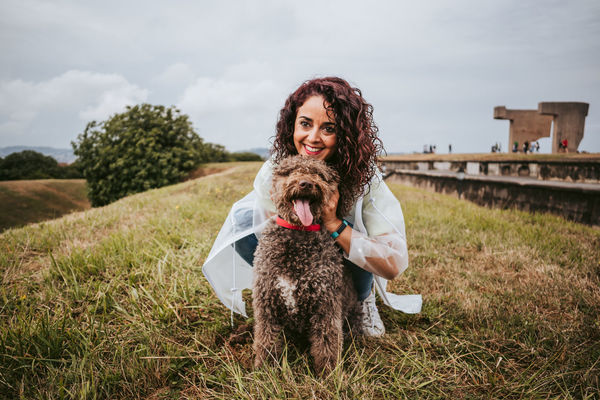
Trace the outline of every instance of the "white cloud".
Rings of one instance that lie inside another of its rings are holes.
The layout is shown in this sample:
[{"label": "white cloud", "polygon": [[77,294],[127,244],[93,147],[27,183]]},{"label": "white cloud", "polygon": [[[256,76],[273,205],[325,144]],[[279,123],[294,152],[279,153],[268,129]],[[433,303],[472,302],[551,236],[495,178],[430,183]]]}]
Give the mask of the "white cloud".
[{"label": "white cloud", "polygon": [[262,74],[253,74],[260,69],[260,65],[250,62],[248,68],[235,66],[225,71],[222,77],[217,78],[203,77],[199,78],[191,85],[185,89],[177,106],[184,113],[189,115],[200,135],[208,141],[221,144],[232,150],[239,150],[255,147],[268,147],[268,139],[273,133],[278,110],[282,105],[286,95],[277,82],[271,79],[264,78]]},{"label": "white cloud", "polygon": [[[38,82],[16,80],[0,82],[0,136],[3,142],[19,143],[15,136],[26,135],[36,137],[38,144],[56,145],[55,139],[64,136],[64,127],[69,127],[76,131],[82,125],[91,120],[102,120],[114,113],[122,111],[126,105],[132,105],[145,101],[148,96],[148,91],[128,82],[125,78],[117,74],[105,74],[86,71],[71,70],[49,80]],[[76,132],[71,132],[67,139],[73,138]],[[63,139],[63,145],[69,142]]]},{"label": "white cloud", "polygon": [[216,111],[227,110],[234,112],[242,109],[247,110],[252,110],[269,108],[271,102],[278,97],[278,88],[274,81],[266,79],[255,81],[229,80],[218,78],[201,77],[189,87],[185,89],[179,105],[182,109],[194,115],[206,115]]},{"label": "white cloud", "polygon": [[4,0],[0,15],[0,145],[50,142],[49,131],[55,143],[69,143],[89,118],[102,119],[129,103],[145,101],[168,106],[174,104],[190,116],[200,134],[207,139],[233,148],[267,146],[266,137],[273,135],[276,116],[287,95],[303,80],[316,76],[339,75],[359,87],[372,104],[387,148],[391,151],[420,150],[419,142],[442,144],[451,141],[464,151],[489,151],[489,146],[500,139],[507,140],[507,128],[490,116],[495,105],[505,104],[509,108],[529,108],[544,100],[585,101],[591,104],[586,131],[586,150],[600,150],[600,138],[595,104],[600,100],[600,40],[600,4],[597,0],[539,1],[474,2],[470,0],[414,2],[340,0],[289,2],[270,0],[232,3],[183,0],[173,7],[157,1],[121,2],[115,0],[93,3],[68,0]]},{"label": "white cloud", "polygon": [[191,66],[186,63],[179,62],[170,65],[161,73],[153,80],[160,85],[171,86],[180,86],[184,87],[186,86],[195,80],[195,74]]}]

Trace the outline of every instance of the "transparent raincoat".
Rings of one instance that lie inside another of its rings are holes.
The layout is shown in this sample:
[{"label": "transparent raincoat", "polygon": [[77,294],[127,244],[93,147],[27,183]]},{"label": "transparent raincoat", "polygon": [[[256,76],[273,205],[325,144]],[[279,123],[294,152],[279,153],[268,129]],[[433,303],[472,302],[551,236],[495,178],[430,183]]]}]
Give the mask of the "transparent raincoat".
[{"label": "transparent raincoat", "polygon": [[[400,204],[383,181],[382,177],[379,173],[372,179],[370,191],[363,197],[359,198],[345,219],[353,224],[350,252],[344,255],[347,259],[363,269],[374,273],[374,284],[385,305],[407,313],[420,313],[422,302],[421,295],[399,295],[386,292],[387,280],[376,274],[390,262],[399,267],[399,274],[408,267],[408,257],[404,221]],[[222,303],[232,311],[247,317],[245,304],[242,298],[242,290],[252,288],[252,267],[235,250],[236,241],[253,233],[259,237],[269,219],[275,216],[275,208],[270,198],[272,162],[267,161],[256,176],[254,183],[254,190],[234,204],[224,223],[202,268],[204,274]]]}]

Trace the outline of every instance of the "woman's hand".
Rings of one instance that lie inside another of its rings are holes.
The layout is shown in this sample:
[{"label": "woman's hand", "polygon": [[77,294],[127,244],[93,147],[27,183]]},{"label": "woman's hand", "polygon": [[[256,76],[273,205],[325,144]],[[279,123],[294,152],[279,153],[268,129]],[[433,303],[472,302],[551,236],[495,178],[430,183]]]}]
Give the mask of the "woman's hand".
[{"label": "woman's hand", "polygon": [[337,207],[339,200],[339,192],[336,187],[335,191],[329,200],[324,206],[323,208],[322,223],[327,230],[331,233],[338,229],[339,225],[343,222],[337,217]]}]

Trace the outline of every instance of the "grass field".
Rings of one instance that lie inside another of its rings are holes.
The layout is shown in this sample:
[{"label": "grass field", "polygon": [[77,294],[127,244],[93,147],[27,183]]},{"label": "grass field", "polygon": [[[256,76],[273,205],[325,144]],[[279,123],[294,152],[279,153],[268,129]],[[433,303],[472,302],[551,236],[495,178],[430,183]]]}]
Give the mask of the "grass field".
[{"label": "grass field", "polygon": [[30,180],[0,181],[0,231],[10,228],[59,217],[70,212],[90,209],[90,204],[87,199],[85,179],[77,179],[62,180],[56,179],[48,179],[46,180]]},{"label": "grass field", "polygon": [[71,214],[60,219],[6,231],[0,237],[0,398],[241,398],[245,399],[296,398],[385,399],[408,398],[597,398],[600,385],[600,229],[571,223],[551,215],[535,215],[509,210],[491,210],[447,196],[395,185],[390,186],[404,206],[411,267],[389,286],[396,293],[422,293],[425,302],[422,313],[409,316],[380,307],[388,333],[382,339],[358,339],[348,345],[342,364],[331,375],[321,378],[314,375],[306,357],[289,348],[289,357],[276,368],[253,370],[250,331],[251,321],[236,317],[234,329],[229,325],[229,312],[220,304],[201,273],[201,266],[232,203],[249,191],[259,163],[238,163],[231,170],[129,197],[105,207]]}]

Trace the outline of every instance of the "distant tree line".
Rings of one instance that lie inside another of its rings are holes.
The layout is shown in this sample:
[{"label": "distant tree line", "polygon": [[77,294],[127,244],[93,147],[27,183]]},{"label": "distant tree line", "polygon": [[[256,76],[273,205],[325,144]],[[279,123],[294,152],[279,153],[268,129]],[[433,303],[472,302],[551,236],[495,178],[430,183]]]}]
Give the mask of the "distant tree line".
[{"label": "distant tree line", "polygon": [[101,206],[132,194],[182,181],[192,171],[204,163],[212,162],[261,160],[261,156],[251,153],[228,153],[223,146],[205,142],[194,130],[188,116],[180,113],[176,108],[157,105],[142,104],[126,108],[125,112],[115,115],[100,124],[95,121],[88,123],[85,129],[72,144],[78,165],[87,181],[88,195],[92,206]]},{"label": "distant tree line", "polygon": [[0,180],[20,180],[43,179],[72,179],[83,178],[83,174],[79,169],[77,163],[66,165],[61,165],[52,157],[30,150],[13,153],[8,155],[4,158],[0,158]]},{"label": "distant tree line", "polygon": [[225,162],[248,161],[263,161],[263,158],[259,155],[255,153],[251,152],[228,152],[224,146],[210,143],[206,143],[209,149],[208,153],[210,158],[205,162]]}]

